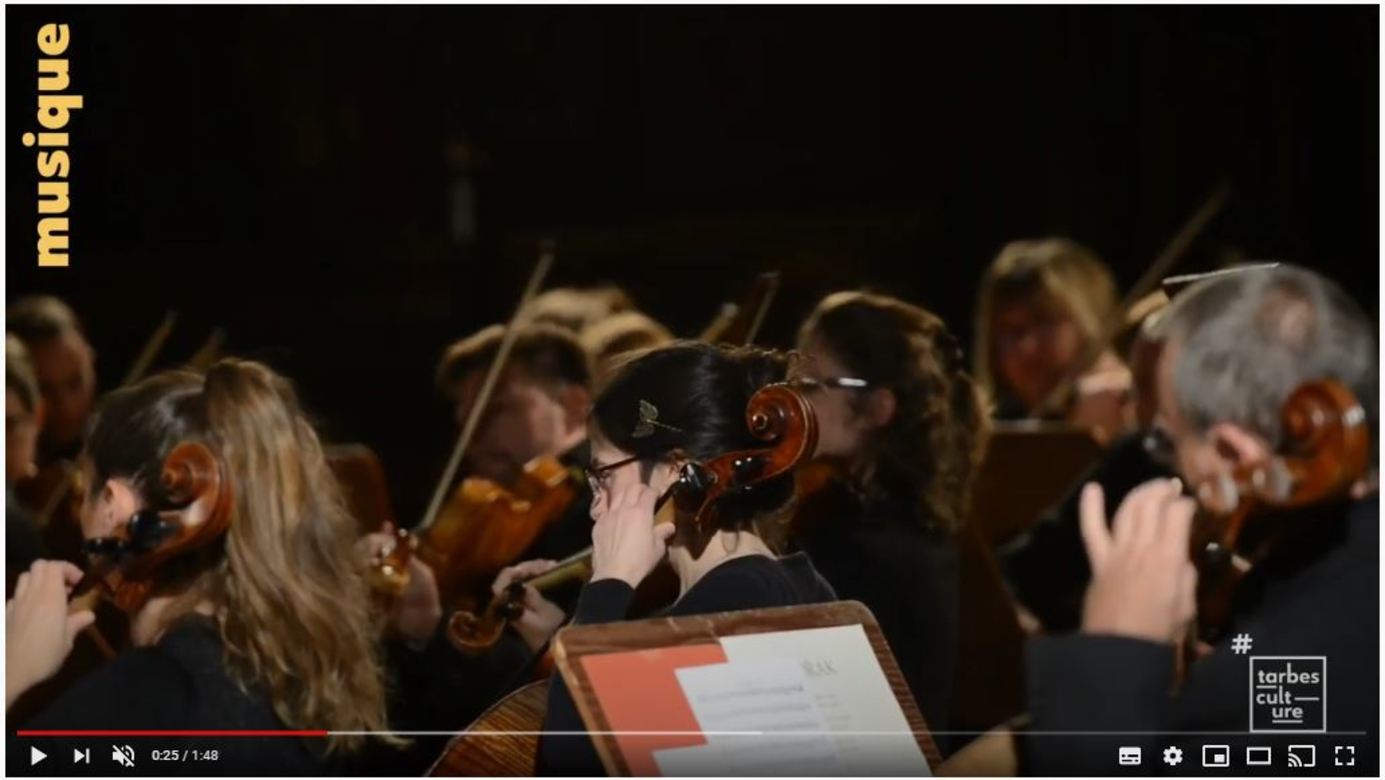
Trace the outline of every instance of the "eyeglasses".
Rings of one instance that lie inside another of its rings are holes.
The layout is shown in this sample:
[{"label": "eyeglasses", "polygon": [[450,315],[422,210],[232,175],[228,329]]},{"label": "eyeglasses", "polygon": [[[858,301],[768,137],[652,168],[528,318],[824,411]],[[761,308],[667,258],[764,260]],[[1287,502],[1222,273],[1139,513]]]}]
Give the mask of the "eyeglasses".
[{"label": "eyeglasses", "polygon": [[590,463],[584,467],[584,472],[591,490],[594,495],[604,492],[609,474],[620,467],[639,460],[639,456],[633,456],[608,464],[600,464]]},{"label": "eyeglasses", "polygon": [[827,388],[857,390],[869,388],[870,384],[867,380],[853,377],[801,377],[792,381],[792,385],[801,390],[808,392],[813,392]]}]

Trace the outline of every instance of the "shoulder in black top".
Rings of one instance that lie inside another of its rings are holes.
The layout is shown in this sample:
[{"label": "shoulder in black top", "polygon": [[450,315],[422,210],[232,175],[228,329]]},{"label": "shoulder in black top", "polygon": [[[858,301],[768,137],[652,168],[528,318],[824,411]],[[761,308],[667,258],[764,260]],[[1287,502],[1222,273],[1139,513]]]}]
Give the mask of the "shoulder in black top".
[{"label": "shoulder in black top", "polygon": [[948,727],[958,650],[959,558],[952,536],[925,523],[916,501],[895,498],[867,502],[839,481],[809,498],[816,506],[800,514],[792,539],[794,546],[806,552],[841,599],[862,601],[874,614],[936,740]]},{"label": "shoulder in black top", "polygon": [[1091,575],[1085,547],[1081,537],[1079,517],[1081,489],[1088,482],[1097,482],[1102,486],[1107,506],[1107,517],[1112,519],[1123,498],[1136,487],[1148,480],[1172,476],[1171,471],[1151,457],[1145,446],[1143,432],[1117,439],[1104,451],[1096,464],[1073,484],[1061,501],[1042,515],[1028,532],[1009,543],[998,555],[1007,580],[1017,599],[1036,616],[1049,632],[1072,631],[1079,624],[1082,601]]},{"label": "shoulder in black top", "polygon": [[[267,693],[241,688],[225,666],[223,645],[213,625],[203,618],[189,618],[172,627],[156,645],[127,651],[76,684],[22,729],[281,730],[287,728],[274,712]],[[326,739],[292,737],[218,738],[130,738],[130,746],[136,750],[134,771],[139,774],[312,775],[330,771],[325,762]],[[42,773],[45,769],[66,775],[83,769],[69,761],[74,748],[91,749],[93,772],[110,775],[116,765],[110,762],[111,738],[17,738],[11,730],[8,742],[8,767],[10,775]],[[151,754],[154,749],[193,749],[218,752],[216,762],[154,762]],[[28,766],[31,745],[57,758],[48,765]]]},{"label": "shoulder in black top", "polygon": [[[814,568],[807,556],[800,553],[777,559],[756,555],[733,558],[713,568],[662,614],[668,616],[680,616],[817,603],[835,600],[836,594]],[[539,740],[538,771],[544,774],[598,775],[605,773],[591,741],[587,736],[545,736]],[[573,620],[573,624],[589,624],[619,621],[625,618],[634,596],[634,589],[623,581],[609,579],[590,582],[583,591]],[[561,675],[555,671],[551,679],[548,711],[543,731],[584,731],[585,727]]]}]

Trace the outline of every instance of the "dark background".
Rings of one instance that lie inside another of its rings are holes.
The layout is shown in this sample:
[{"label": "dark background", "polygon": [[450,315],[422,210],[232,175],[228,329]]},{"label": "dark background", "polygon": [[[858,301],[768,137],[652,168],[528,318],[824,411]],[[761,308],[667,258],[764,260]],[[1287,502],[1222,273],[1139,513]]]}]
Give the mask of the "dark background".
[{"label": "dark background", "polygon": [[[1233,200],[1178,268],[1189,273],[1235,258],[1273,258],[1315,266],[1348,285],[1374,315],[1378,310],[1378,8],[763,7],[453,8],[426,7],[44,8],[7,6],[7,302],[32,291],[57,292],[79,309],[97,349],[103,388],[115,384],[167,309],[181,316],[159,364],[185,361],[217,325],[228,329],[230,352],[264,359],[295,378],[330,439],[366,441],[382,455],[403,520],[417,516],[455,435],[448,411],[431,391],[433,363],[447,341],[508,315],[543,235],[559,240],[559,262],[550,284],[617,282],[678,333],[692,335],[760,270],[778,267],[787,278],[762,340],[786,346],[798,321],[825,291],[868,284],[932,307],[967,338],[978,276],[999,247],[1009,239],[1061,232],[1094,246],[1128,286],[1221,178],[1233,183]],[[35,124],[36,29],[50,21],[72,25],[72,89],[87,101],[74,118],[72,268],[35,267],[35,153],[18,142]],[[462,142],[478,152],[479,242],[464,248],[449,237],[448,191],[457,174],[447,151]]]}]

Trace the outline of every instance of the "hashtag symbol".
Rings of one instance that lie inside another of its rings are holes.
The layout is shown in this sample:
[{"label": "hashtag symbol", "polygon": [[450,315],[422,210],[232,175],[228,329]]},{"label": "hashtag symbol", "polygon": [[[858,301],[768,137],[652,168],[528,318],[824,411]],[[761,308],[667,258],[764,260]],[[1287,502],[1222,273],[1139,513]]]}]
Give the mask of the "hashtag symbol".
[{"label": "hashtag symbol", "polygon": [[1240,633],[1232,638],[1231,647],[1234,654],[1245,654],[1251,650],[1253,640],[1250,635],[1245,633]]}]

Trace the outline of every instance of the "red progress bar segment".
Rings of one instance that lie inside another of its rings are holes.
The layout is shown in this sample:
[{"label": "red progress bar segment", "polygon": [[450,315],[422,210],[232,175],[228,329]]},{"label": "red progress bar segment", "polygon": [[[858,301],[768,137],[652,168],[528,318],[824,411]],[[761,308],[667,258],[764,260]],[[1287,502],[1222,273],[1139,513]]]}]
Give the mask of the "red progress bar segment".
[{"label": "red progress bar segment", "polygon": [[328,737],[328,730],[18,730],[16,736],[23,737]]}]

